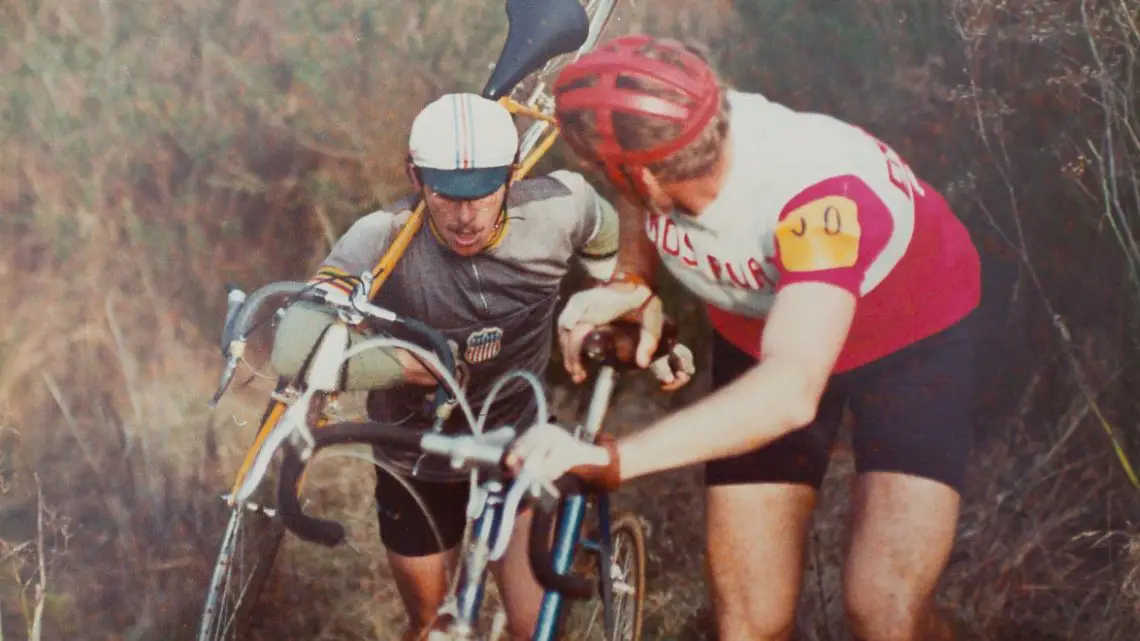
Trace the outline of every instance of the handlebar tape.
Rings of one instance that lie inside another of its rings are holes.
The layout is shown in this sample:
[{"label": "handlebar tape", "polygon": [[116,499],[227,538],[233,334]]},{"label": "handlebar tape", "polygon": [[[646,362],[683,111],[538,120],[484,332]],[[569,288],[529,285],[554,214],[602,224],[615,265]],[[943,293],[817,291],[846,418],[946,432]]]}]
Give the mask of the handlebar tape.
[{"label": "handlebar tape", "polygon": [[299,484],[305,465],[293,449],[286,446],[278,482],[278,505],[284,526],[303,540],[334,548],[346,539],[346,529],[336,521],[317,518],[305,514],[300,505],[298,494]]},{"label": "handlebar tape", "polygon": [[[539,582],[545,589],[557,591],[567,598],[576,599],[588,599],[596,592],[594,586],[588,579],[570,574],[560,574],[555,569],[552,549],[548,544],[551,531],[555,528],[562,501],[556,501],[551,505],[539,504],[532,519],[529,546],[529,555],[532,568]],[[566,475],[559,479],[555,484],[562,496],[572,495],[581,493],[583,487],[577,477]]]},{"label": "handlebar tape", "polygon": [[234,337],[235,325],[237,320],[238,314],[247,298],[246,294],[231,283],[226,283],[225,288],[227,295],[227,306],[220,345],[223,356],[228,356],[227,352],[230,344]]},{"label": "handlebar tape", "polygon": [[[303,540],[333,548],[345,541],[346,529],[338,522],[308,515],[302,509],[298,494],[299,482],[306,466],[292,447],[285,447],[283,451],[283,458],[278,481],[278,506],[284,526]],[[338,444],[361,443],[418,448],[421,438],[420,434],[403,428],[374,422],[349,422],[328,425],[315,430],[313,434],[316,441],[314,454],[321,449]]]},{"label": "handlebar tape", "polygon": [[[421,335],[432,343],[434,351],[447,371],[454,376],[456,367],[454,355],[443,334],[427,325],[422,323],[415,319],[401,316],[398,321],[413,331]],[[433,414],[443,405],[454,398],[445,385],[441,383],[437,387],[430,409]]]}]

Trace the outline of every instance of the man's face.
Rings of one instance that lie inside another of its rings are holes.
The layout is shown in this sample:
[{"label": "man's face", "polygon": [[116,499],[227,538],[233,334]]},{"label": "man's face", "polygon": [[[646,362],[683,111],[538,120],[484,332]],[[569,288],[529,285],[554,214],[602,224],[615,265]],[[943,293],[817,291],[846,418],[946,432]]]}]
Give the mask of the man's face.
[{"label": "man's face", "polygon": [[480,252],[488,246],[496,230],[496,226],[500,219],[506,190],[505,185],[494,192],[476,199],[463,200],[450,198],[425,186],[423,190],[428,215],[442,238],[451,250],[460,256],[472,256]]}]

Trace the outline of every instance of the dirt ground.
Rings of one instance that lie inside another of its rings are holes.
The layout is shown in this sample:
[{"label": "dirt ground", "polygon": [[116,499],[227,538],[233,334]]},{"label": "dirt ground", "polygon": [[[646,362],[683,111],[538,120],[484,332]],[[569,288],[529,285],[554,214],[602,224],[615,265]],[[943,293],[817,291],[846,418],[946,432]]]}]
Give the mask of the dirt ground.
[{"label": "dirt ground", "polygon": [[[1041,465],[1045,451],[1063,444],[1027,440],[1014,428],[1008,437],[983,439],[975,448],[955,549],[938,593],[939,602],[954,617],[961,641],[1081,640],[1096,641],[1133,639],[1140,613],[1119,582],[1135,563],[1135,550],[1126,537],[1113,537],[1100,501],[1109,512],[1136,509],[1135,499],[1115,492],[1121,485],[1108,457],[1093,457],[1084,464],[1106,472],[1096,482],[1073,483],[1074,475],[1088,477],[1090,470],[1071,465],[1051,471]],[[279,638],[283,631],[316,639],[389,639],[400,628],[401,612],[378,541],[370,489],[372,473],[364,462],[322,467],[312,483],[313,510],[344,520],[353,543],[330,551],[288,537],[271,586],[259,611],[258,639]],[[700,469],[687,469],[664,474],[624,487],[615,497],[615,508],[634,511],[646,524],[648,551],[645,640],[714,640],[704,578],[704,517]],[[851,426],[845,426],[834,454],[813,525],[798,613],[797,639],[801,641],[845,641],[851,638],[844,625],[840,573],[854,463],[848,447]],[[619,435],[636,430],[669,409],[669,400],[643,378],[628,378],[620,387],[611,408],[606,427]],[[575,401],[565,388],[555,388],[554,411],[561,416],[574,416]],[[700,396],[701,380],[689,396]]]},{"label": "dirt ground", "polygon": [[[256,613],[254,638],[267,640],[300,633],[314,639],[394,638],[402,622],[401,608],[379,542],[371,494],[372,473],[366,463],[337,458],[341,463],[319,467],[308,484],[313,512],[341,520],[350,531],[350,544],[329,550],[287,536],[270,585]],[[614,496],[614,509],[636,512],[646,526],[648,551],[646,610],[643,639],[712,639],[704,578],[704,510],[700,468],[670,472],[624,488]],[[802,639],[837,639],[838,628],[828,635],[818,615],[821,603],[828,609],[828,618],[838,621],[837,576],[831,568],[842,539],[841,520],[846,512],[847,483],[852,467],[848,457],[840,451],[832,464],[813,537],[812,553],[803,595],[804,627]],[[624,383],[610,409],[606,427],[618,435],[636,430],[667,410],[668,400],[644,380],[633,379]],[[560,416],[572,416],[576,402],[561,388],[554,394],[554,412]],[[819,561],[823,572],[814,570]]]}]

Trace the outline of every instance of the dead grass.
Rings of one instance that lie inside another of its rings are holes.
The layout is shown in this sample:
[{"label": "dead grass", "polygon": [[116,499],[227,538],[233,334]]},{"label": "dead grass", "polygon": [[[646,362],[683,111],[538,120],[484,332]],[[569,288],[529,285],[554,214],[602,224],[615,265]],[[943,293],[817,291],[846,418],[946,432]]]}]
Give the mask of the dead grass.
[{"label": "dead grass", "polygon": [[[0,635],[5,639],[190,639],[225,518],[220,501],[263,404],[259,380],[226,402],[211,424],[205,406],[219,365],[214,341],[225,279],[247,286],[306,273],[350,220],[403,188],[398,150],[415,109],[443,89],[476,88],[503,32],[500,3],[335,0],[264,3],[175,0],[159,3],[14,1],[0,4],[0,274],[0,589]],[[979,442],[955,552],[941,594],[971,640],[1133,639],[1140,626],[1140,566],[1135,493],[1120,472],[1091,399],[1128,449],[1136,436],[1134,335],[1135,269],[1136,171],[1135,14],[1124,3],[864,2],[817,11],[811,3],[738,2],[696,6],[640,0],[623,5],[611,34],[647,29],[712,40],[741,86],[868,124],[941,185],[985,241],[990,255],[1038,271],[1037,293],[1020,270],[992,296],[993,344],[1016,343],[1014,361],[995,361],[987,385],[1014,402],[990,411],[979,425]],[[371,471],[356,464],[320,467],[310,491],[320,512],[347,521],[355,547],[328,551],[288,539],[262,613],[261,638],[390,638],[401,617],[379,551],[370,501]],[[650,589],[646,639],[710,639],[703,574],[700,472],[686,469],[622,490],[617,503],[642,514],[650,528]],[[851,462],[839,458],[833,467],[816,524],[800,614],[802,639],[843,639],[838,575]],[[635,386],[618,399],[614,429],[633,430],[667,408],[665,400]],[[1072,332],[1067,341],[1028,299],[1044,295]],[[696,316],[689,301],[676,300],[687,319]]]}]

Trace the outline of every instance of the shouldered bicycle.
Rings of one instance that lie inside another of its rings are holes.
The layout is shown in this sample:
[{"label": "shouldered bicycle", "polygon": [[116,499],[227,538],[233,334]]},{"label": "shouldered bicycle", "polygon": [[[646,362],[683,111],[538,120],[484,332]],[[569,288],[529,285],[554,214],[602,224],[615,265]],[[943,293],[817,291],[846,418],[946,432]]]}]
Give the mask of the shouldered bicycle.
[{"label": "shouldered bicycle", "polygon": [[[268,578],[285,530],[284,517],[275,507],[264,483],[251,482],[266,477],[273,455],[290,431],[277,429],[282,425],[306,425],[303,419],[315,414],[318,423],[328,423],[324,407],[335,394],[307,396],[290,381],[280,380],[259,422],[258,430],[239,467],[229,492],[222,497],[231,512],[209,585],[197,637],[198,641],[214,641],[240,638],[251,607]],[[509,34],[482,95],[499,101],[516,116],[532,120],[520,139],[520,165],[512,179],[522,179],[553,145],[558,136],[548,82],[566,62],[596,46],[619,0],[506,0]],[[242,360],[255,312],[266,298],[296,297],[302,292],[316,296],[301,283],[276,283],[261,289],[247,299],[244,292],[231,287],[221,347],[226,362],[219,388],[211,404],[217,404]],[[350,317],[360,317],[368,307],[423,221],[422,203],[395,238],[368,278],[367,295],[357,306],[347,301],[321,300]],[[568,568],[575,550],[595,544],[591,540],[578,541],[587,500],[576,494],[567,500],[559,532],[570,532],[555,546],[554,561],[560,572]],[[598,531],[612,533],[615,546],[626,540],[634,554],[638,587],[643,583],[644,557],[641,531],[635,519],[624,517]],[[397,319],[381,311],[375,320],[403,324],[432,341],[432,335],[412,319]],[[594,398],[608,397],[612,384],[612,370],[603,369]],[[560,592],[546,595],[543,610],[558,612],[562,604]],[[436,350],[445,372],[452,366],[450,349]],[[599,514],[609,515],[605,496],[597,499]],[[632,635],[606,637],[637,639],[640,627],[640,613]],[[442,384],[435,395],[437,408],[447,396]],[[643,592],[636,590],[638,604]]]}]

